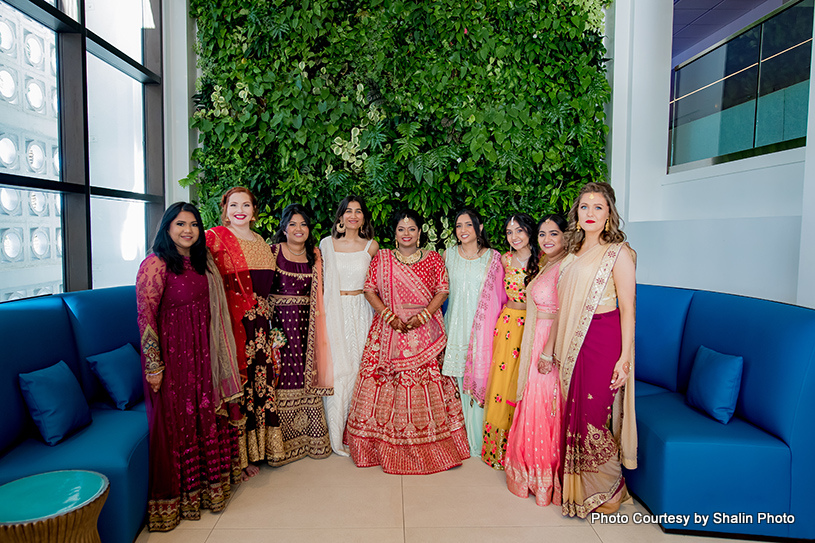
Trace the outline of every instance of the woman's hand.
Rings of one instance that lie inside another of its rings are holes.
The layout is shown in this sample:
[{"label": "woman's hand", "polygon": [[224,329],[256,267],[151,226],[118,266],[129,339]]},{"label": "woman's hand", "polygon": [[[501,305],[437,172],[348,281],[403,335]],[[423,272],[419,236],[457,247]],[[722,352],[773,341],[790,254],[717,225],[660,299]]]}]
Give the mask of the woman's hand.
[{"label": "woman's hand", "polygon": [[615,365],[612,378],[610,389],[615,390],[623,386],[627,381],[630,370],[630,363],[621,357]]},{"label": "woman's hand", "polygon": [[407,332],[408,328],[404,321],[403,321],[398,317],[394,317],[389,323],[392,328],[396,331],[403,333]]},{"label": "woman's hand", "polygon": [[544,375],[550,373],[554,365],[554,360],[553,355],[547,355],[542,352],[538,360],[537,367],[539,373]]},{"label": "woman's hand", "polygon": [[145,376],[147,382],[151,388],[154,393],[157,393],[159,390],[163,380],[163,372],[155,374],[149,374]]},{"label": "woman's hand", "polygon": [[424,324],[418,315],[414,315],[407,321],[406,326],[407,330],[412,330],[420,327]]}]

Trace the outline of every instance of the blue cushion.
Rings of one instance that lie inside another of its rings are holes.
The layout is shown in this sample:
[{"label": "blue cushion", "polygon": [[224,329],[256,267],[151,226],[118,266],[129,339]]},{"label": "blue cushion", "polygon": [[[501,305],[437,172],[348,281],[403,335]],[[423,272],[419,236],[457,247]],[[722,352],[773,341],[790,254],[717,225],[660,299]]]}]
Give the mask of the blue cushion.
[{"label": "blue cushion", "polygon": [[20,386],[30,413],[45,442],[50,445],[55,445],[74,431],[88,425],[91,421],[90,409],[75,376],[64,362],[61,361],[54,365],[37,371],[19,374]]},{"label": "blue cushion", "polygon": [[130,343],[112,351],[88,357],[88,363],[101,382],[118,409],[125,410],[142,400],[144,395],[143,390],[141,364],[140,356]]},{"label": "blue cushion", "polygon": [[743,364],[743,358],[739,356],[728,355],[717,352],[704,346],[699,346],[691,372],[687,394],[687,403],[703,411],[716,420],[726,425],[730,420],[735,410],[741,383]]}]

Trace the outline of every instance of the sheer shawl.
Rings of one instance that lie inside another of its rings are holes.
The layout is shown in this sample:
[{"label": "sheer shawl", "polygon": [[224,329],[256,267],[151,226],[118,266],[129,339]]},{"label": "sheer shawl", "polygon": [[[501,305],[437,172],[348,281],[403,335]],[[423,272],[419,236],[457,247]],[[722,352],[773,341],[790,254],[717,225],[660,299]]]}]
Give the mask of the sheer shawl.
[{"label": "sheer shawl", "polygon": [[[428,279],[433,282],[429,285],[413,268],[397,261],[391,250],[381,249],[372,259],[364,290],[376,292],[385,305],[404,321],[421,312],[430,302],[437,293],[449,291],[449,283],[445,266],[439,254],[430,250],[424,258],[433,268]],[[387,374],[419,368],[442,353],[446,345],[446,336],[441,311],[436,311],[424,325],[404,333],[397,332],[382,319],[377,319],[378,331],[372,329],[371,334],[379,334],[379,344],[372,347],[372,351],[378,347],[378,352],[372,352],[378,371]]]},{"label": "sheer shawl", "polygon": [[[562,274],[558,289],[560,305],[555,353],[561,365],[560,370],[561,384],[564,398],[568,395],[573,370],[587,331],[608,281],[613,280],[612,271],[620,251],[625,248],[633,252],[627,243],[599,244],[580,256],[569,255],[561,263]],[[628,380],[615,396],[612,412],[612,433],[620,446],[622,464],[630,470],[637,467],[637,441],[635,407],[635,368],[633,348]]]},{"label": "sheer shawl", "polygon": [[503,306],[508,299],[503,285],[504,271],[499,251],[492,250],[492,256],[482,283],[479,298],[471,332],[470,341],[465,366],[463,385],[464,392],[470,395],[478,402],[479,406],[483,406],[485,397],[488,377],[492,360],[494,331],[495,326]]},{"label": "sheer shawl", "polygon": [[217,406],[216,411],[222,411],[225,403],[233,401],[242,396],[242,381],[238,364],[236,344],[231,325],[232,321],[222,279],[211,253],[207,251],[207,274],[209,292],[210,314],[209,340],[212,363],[213,405]]},{"label": "sheer shawl", "polygon": [[236,352],[239,371],[243,380],[247,378],[246,372],[247,364],[246,352],[243,347],[247,341],[246,333],[242,320],[247,311],[251,310],[256,304],[253,294],[253,287],[250,272],[244,255],[237,238],[229,229],[223,226],[218,226],[206,231],[206,242],[222,278],[230,315],[235,343],[240,346]]},{"label": "sheer shawl", "polygon": [[[527,298],[526,305],[526,314],[524,326],[524,330],[520,352],[518,380],[516,398],[519,403],[522,399],[528,378],[529,368],[532,362],[532,351],[536,330],[538,309],[534,300],[534,289],[542,279],[544,275],[554,268],[560,268],[561,260],[559,260],[553,264],[546,263],[536,276],[526,287]],[[559,273],[559,269],[553,273]]]},{"label": "sheer shawl", "polygon": [[161,355],[158,332],[158,316],[159,308],[165,287],[167,268],[166,263],[155,254],[150,254],[144,259],[139,268],[136,279],[137,317],[137,322],[139,328],[143,368],[145,374],[157,373],[163,370],[164,366]]}]

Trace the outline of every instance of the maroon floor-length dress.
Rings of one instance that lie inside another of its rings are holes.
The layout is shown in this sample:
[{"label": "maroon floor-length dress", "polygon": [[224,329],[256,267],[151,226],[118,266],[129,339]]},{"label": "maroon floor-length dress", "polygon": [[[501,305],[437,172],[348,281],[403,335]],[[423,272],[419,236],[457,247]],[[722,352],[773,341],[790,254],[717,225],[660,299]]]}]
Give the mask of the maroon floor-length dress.
[{"label": "maroon floor-length dress", "polygon": [[186,257],[183,272],[177,275],[169,270],[164,261],[155,255],[149,255],[140,266],[136,282],[138,317],[145,371],[163,366],[163,380],[159,391],[155,394],[145,380],[145,395],[150,434],[149,445],[149,481],[148,528],[152,531],[168,531],[177,526],[181,519],[199,519],[201,507],[220,512],[225,506],[231,493],[231,483],[239,477],[240,469],[233,460],[237,458],[237,434],[226,418],[215,413],[209,340],[210,303],[207,277],[196,272]]},{"label": "maroon floor-length dress", "polygon": [[316,310],[312,289],[314,281],[314,272],[308,263],[294,262],[287,260],[277,245],[273,249],[276,259],[276,268],[271,289],[270,303],[273,307],[271,323],[272,327],[282,329],[287,339],[286,345],[280,348],[280,376],[275,390],[281,440],[273,445],[274,449],[268,460],[271,465],[279,466],[307,456],[314,458],[325,458],[332,454],[322,397],[306,390],[307,367],[311,367],[309,360],[314,358],[315,327],[313,322]]}]

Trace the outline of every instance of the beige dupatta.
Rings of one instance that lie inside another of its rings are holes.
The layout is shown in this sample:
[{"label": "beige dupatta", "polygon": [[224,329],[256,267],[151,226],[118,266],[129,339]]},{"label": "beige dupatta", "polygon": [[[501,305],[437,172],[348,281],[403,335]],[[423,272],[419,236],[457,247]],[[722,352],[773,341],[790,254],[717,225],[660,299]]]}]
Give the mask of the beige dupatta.
[{"label": "beige dupatta", "polygon": [[[564,399],[568,394],[575,363],[590,325],[608,281],[613,280],[612,271],[620,252],[624,248],[631,250],[626,243],[599,244],[580,256],[569,255],[561,264],[562,276],[557,290],[560,305],[555,354],[561,365],[560,370],[561,385]],[[620,447],[622,464],[630,470],[637,467],[637,435],[636,431],[634,355],[632,347],[632,358],[627,382],[615,396],[612,412],[612,432]]]},{"label": "beige dupatta", "polygon": [[217,413],[223,413],[225,408],[223,404],[236,400],[243,395],[243,391],[235,341],[233,334],[227,300],[222,279],[214,260],[211,252],[207,250],[207,276],[209,291],[210,317],[209,340],[213,390],[213,400]]}]

